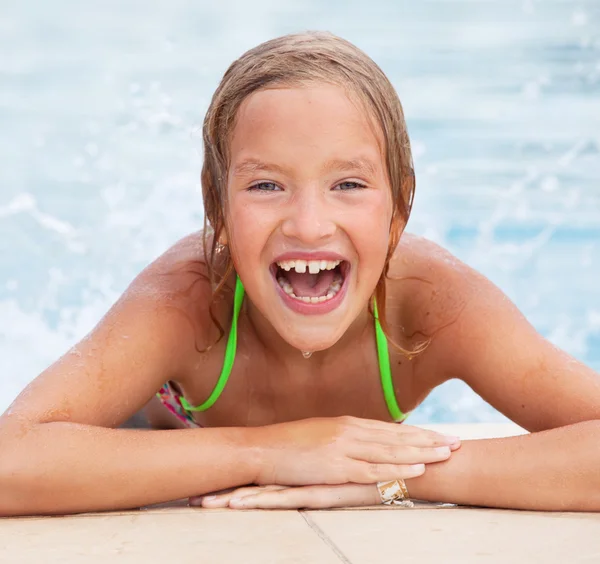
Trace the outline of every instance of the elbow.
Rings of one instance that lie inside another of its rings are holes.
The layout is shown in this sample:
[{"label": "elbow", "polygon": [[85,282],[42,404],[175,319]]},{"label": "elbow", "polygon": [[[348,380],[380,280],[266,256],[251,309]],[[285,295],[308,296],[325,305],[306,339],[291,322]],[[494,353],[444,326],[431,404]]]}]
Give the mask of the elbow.
[{"label": "elbow", "polygon": [[0,437],[0,517],[8,517],[32,515],[36,514],[35,501],[35,484],[40,482],[32,471],[31,456],[26,457],[26,449],[22,443],[27,441],[11,439],[6,440],[5,437]]},{"label": "elbow", "polygon": [[30,515],[31,511],[28,510],[29,501],[23,490],[20,474],[17,468],[8,469],[6,462],[3,460],[0,470],[0,517],[9,517]]},{"label": "elbow", "polygon": [[576,438],[572,442],[575,447],[571,455],[573,468],[573,473],[569,480],[576,488],[574,499],[569,510],[588,512],[600,512],[600,420],[590,420],[572,425]]},{"label": "elbow", "polygon": [[29,507],[30,501],[24,493],[22,487],[18,482],[20,482],[18,472],[8,472],[3,468],[0,472],[0,517],[10,517],[32,515],[33,513]]},{"label": "elbow", "polygon": [[590,433],[593,437],[592,444],[592,450],[595,454],[595,459],[592,464],[591,475],[592,477],[590,490],[586,505],[585,511],[600,512],[600,420],[589,421]]}]

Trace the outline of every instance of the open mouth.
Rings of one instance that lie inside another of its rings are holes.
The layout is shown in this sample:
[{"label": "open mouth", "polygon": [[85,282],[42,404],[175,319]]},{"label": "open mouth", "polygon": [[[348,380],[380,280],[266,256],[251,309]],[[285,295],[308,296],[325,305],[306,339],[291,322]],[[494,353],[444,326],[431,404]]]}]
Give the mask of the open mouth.
[{"label": "open mouth", "polygon": [[327,304],[333,306],[336,302],[340,301],[342,289],[350,267],[349,262],[340,259],[332,260],[312,260],[292,259],[278,261],[272,264],[271,271],[280,289],[287,299],[302,305],[314,306]]}]

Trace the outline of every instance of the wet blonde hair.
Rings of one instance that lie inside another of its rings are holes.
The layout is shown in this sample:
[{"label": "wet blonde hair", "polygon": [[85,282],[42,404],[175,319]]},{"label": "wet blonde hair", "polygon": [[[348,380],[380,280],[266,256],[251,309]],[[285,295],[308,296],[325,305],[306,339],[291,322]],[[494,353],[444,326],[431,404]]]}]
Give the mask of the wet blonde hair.
[{"label": "wet blonde hair", "polygon": [[[390,261],[411,211],[415,189],[415,179],[410,144],[401,103],[393,86],[380,68],[363,52],[348,41],[326,32],[309,32],[282,36],[266,42],[246,52],[228,68],[213,96],[203,124],[204,159],[201,178],[205,214],[204,221],[204,255],[213,292],[210,314],[222,337],[223,330],[214,313],[215,299],[223,289],[226,281],[235,268],[228,251],[223,261],[223,251],[219,243],[219,236],[227,230],[227,177],[230,158],[229,147],[237,113],[243,101],[253,93],[266,88],[296,85],[312,82],[323,82],[340,86],[359,99],[381,130],[385,143],[384,150],[394,209],[390,227],[389,243],[384,268],[374,291],[382,329],[389,337],[389,328],[385,315],[386,307],[386,280]],[[391,341],[396,348],[409,357],[419,352],[406,350]]]}]

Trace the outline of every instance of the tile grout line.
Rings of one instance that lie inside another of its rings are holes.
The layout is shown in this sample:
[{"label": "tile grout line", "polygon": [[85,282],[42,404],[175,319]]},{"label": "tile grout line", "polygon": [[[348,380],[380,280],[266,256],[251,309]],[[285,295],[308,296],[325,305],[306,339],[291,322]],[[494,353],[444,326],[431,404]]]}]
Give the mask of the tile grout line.
[{"label": "tile grout line", "polygon": [[319,537],[336,555],[343,564],[353,564],[344,554],[334,542],[310,517],[306,511],[302,510],[298,510],[298,512],[302,517],[308,525]]}]

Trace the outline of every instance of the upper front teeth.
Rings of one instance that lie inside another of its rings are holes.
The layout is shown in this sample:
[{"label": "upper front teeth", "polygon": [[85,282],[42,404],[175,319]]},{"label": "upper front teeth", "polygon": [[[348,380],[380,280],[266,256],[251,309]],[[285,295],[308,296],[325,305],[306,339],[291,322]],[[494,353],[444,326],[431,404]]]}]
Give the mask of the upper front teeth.
[{"label": "upper front teeth", "polygon": [[297,273],[305,273],[308,267],[309,273],[316,274],[323,270],[332,270],[343,261],[339,260],[332,261],[322,260],[312,260],[308,261],[299,259],[297,260],[281,261],[277,262],[277,265],[284,270],[289,271],[294,268]]}]

